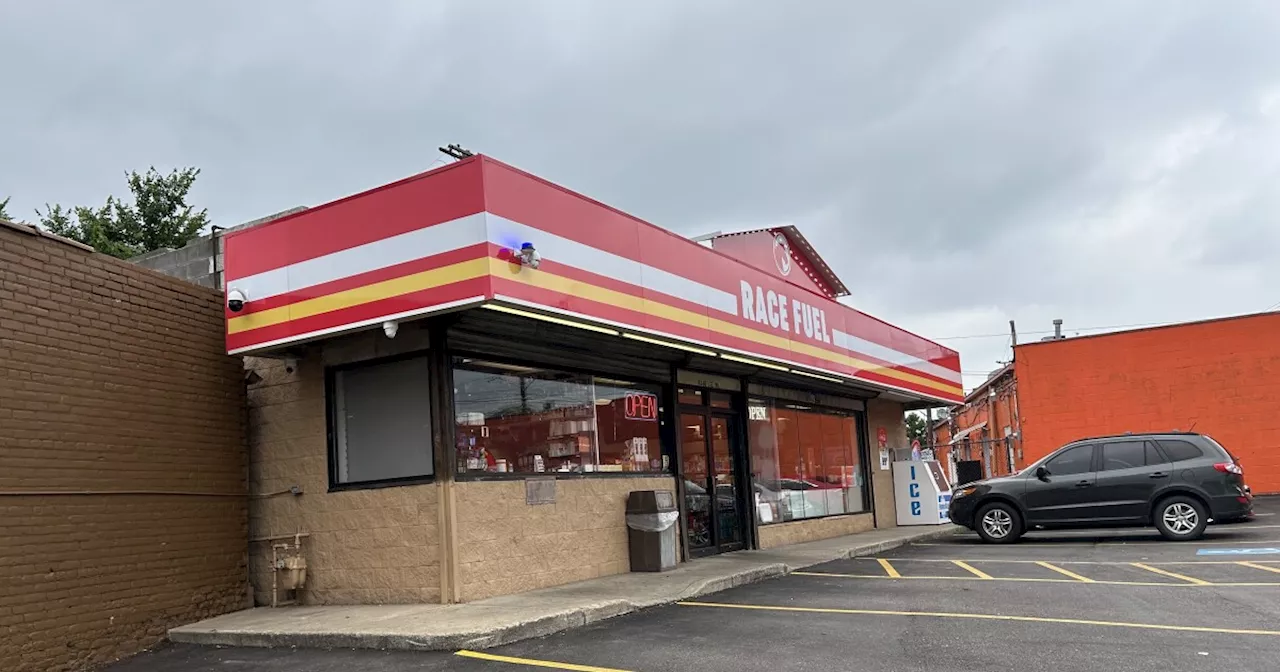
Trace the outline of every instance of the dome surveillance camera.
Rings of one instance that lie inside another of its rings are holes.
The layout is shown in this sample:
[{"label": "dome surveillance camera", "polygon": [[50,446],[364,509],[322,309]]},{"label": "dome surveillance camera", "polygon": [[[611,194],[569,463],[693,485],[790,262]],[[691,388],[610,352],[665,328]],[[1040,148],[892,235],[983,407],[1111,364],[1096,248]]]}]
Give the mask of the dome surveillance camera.
[{"label": "dome surveillance camera", "polygon": [[245,294],[241,290],[233,288],[227,292],[227,308],[233,312],[240,312],[244,307],[248,300]]},{"label": "dome surveillance camera", "polygon": [[398,323],[394,321],[385,321],[382,326],[384,333],[387,338],[395,338],[398,331]]}]

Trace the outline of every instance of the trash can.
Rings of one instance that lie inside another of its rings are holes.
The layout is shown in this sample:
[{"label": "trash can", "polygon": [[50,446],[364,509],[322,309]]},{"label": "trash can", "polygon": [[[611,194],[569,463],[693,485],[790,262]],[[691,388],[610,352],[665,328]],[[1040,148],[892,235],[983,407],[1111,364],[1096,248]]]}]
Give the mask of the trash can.
[{"label": "trash can", "polygon": [[659,572],[674,569],[677,563],[676,550],[676,524],[679,515],[673,491],[651,490],[630,492],[627,500],[626,521],[628,529],[630,563],[632,572]]}]

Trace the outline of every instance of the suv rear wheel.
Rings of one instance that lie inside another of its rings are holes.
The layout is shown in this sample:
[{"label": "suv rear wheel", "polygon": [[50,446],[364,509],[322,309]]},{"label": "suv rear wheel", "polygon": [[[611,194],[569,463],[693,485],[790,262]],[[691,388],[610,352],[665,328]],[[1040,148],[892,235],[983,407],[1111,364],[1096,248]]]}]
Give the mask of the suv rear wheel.
[{"label": "suv rear wheel", "polygon": [[1019,512],[1008,504],[1001,502],[992,502],[981,507],[977,513],[975,529],[981,538],[988,543],[1011,543],[1017,540],[1023,533],[1022,521]]},{"label": "suv rear wheel", "polygon": [[1154,524],[1165,539],[1177,541],[1186,541],[1198,539],[1203,535],[1208,522],[1206,508],[1197,500],[1187,496],[1177,495],[1161,500],[1157,505],[1154,512]]}]

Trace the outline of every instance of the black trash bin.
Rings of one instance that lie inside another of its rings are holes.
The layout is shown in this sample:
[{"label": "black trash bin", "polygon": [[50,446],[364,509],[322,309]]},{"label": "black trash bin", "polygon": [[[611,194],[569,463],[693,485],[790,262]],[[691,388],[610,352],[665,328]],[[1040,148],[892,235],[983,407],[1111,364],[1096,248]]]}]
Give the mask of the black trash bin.
[{"label": "black trash bin", "polygon": [[630,564],[632,572],[659,572],[674,569],[677,563],[676,548],[678,512],[673,491],[652,490],[630,492],[627,501],[626,520],[628,531]]}]

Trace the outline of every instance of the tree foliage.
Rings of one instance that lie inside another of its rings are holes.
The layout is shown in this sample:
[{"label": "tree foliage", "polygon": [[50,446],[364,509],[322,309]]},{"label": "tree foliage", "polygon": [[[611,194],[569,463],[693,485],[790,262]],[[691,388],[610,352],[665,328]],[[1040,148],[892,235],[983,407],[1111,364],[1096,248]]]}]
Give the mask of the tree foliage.
[{"label": "tree foliage", "polygon": [[0,201],[0,220],[12,220],[12,217],[8,214],[6,210],[7,206],[10,201],[11,197],[7,197],[2,201]]},{"label": "tree foliage", "polygon": [[912,412],[906,414],[905,419],[908,440],[919,440],[923,446],[927,444],[928,424],[923,416],[918,413]]},{"label": "tree foliage", "polygon": [[120,258],[127,258],[158,249],[181,247],[198,235],[208,223],[207,209],[196,210],[186,203],[188,193],[200,171],[191,167],[175,170],[164,176],[152,167],[144,174],[133,171],[127,174],[128,185],[133,197],[133,204],[109,196],[104,206],[95,208],[81,206],[65,209],[60,205],[46,205],[44,212],[37,210],[39,225],[54,233],[91,246],[98,251]]}]

